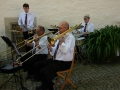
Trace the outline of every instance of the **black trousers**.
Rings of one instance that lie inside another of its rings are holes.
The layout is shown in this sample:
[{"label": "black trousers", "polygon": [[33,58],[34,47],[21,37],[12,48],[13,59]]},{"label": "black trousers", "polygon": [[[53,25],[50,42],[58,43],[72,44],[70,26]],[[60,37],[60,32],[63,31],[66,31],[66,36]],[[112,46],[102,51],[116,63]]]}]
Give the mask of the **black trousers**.
[{"label": "black trousers", "polygon": [[35,79],[38,79],[42,81],[42,86],[43,90],[48,90],[46,89],[53,90],[53,85],[52,81],[57,75],[57,73],[55,72],[66,70],[70,68],[72,61],[60,61],[51,59],[47,59],[47,60],[36,62],[34,65],[34,73]]},{"label": "black trousers", "polygon": [[[28,34],[28,31],[24,32],[23,33],[23,37],[25,40],[33,36],[33,34]],[[25,45],[26,52],[27,52],[33,48],[26,46]]]},{"label": "black trousers", "polygon": [[33,66],[35,62],[41,61],[47,59],[47,54],[36,54],[35,56],[31,57],[28,61],[24,62],[22,66],[24,71],[28,71],[29,74],[33,74]]}]

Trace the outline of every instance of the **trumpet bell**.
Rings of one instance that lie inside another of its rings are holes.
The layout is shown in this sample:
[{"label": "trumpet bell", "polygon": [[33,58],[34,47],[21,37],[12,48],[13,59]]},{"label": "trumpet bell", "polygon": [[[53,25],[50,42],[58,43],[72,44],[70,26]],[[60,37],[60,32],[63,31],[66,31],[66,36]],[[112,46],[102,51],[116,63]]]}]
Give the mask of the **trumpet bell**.
[{"label": "trumpet bell", "polygon": [[47,37],[48,42],[52,45],[50,46],[54,46],[56,40],[53,38]]}]

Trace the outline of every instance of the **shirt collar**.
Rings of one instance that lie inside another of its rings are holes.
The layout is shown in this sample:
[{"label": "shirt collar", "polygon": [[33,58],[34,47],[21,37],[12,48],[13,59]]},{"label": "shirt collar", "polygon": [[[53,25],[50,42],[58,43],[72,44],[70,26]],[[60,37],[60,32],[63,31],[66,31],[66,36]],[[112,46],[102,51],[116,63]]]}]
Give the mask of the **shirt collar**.
[{"label": "shirt collar", "polygon": [[31,12],[26,13],[25,11],[24,14],[29,14]]},{"label": "shirt collar", "polygon": [[[87,24],[87,25],[90,24],[90,20]],[[84,24],[86,24],[85,21]]]}]

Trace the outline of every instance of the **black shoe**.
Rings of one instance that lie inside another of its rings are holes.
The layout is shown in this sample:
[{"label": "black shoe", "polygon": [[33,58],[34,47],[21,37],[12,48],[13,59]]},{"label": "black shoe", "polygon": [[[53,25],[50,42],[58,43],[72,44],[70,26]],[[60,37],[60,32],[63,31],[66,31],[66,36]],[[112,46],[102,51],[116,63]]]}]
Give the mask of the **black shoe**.
[{"label": "black shoe", "polygon": [[38,86],[34,89],[37,90],[42,90],[42,84],[41,86]]},{"label": "black shoe", "polygon": [[27,71],[27,74],[26,79],[30,79],[31,77],[31,76]]}]

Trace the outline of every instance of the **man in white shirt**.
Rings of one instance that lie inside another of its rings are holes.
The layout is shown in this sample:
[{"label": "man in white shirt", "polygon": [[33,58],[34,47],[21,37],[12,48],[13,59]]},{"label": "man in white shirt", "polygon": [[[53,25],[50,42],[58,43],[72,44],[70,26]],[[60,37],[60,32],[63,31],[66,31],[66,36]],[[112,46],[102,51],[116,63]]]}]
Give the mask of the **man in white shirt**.
[{"label": "man in white shirt", "polygon": [[[24,71],[28,71],[27,79],[30,78],[30,77],[33,73],[33,66],[35,62],[40,61],[47,59],[48,49],[49,48],[46,48],[42,50],[41,50],[41,49],[45,47],[47,43],[47,36],[44,36],[40,38],[35,40],[31,43],[26,43],[27,46],[35,48],[33,51],[33,54],[36,54],[34,56],[29,59],[29,60],[24,63],[23,63],[22,67],[23,66]],[[43,26],[38,26],[36,29],[36,33],[38,36],[38,37],[44,34],[45,30]],[[21,61],[23,61],[27,58],[23,58],[25,59]],[[36,35],[33,37],[36,38]],[[40,50],[42,51],[38,52]]]},{"label": "man in white shirt", "polygon": [[[32,36],[34,35],[32,34],[28,34],[28,31],[35,26],[33,26],[34,20],[34,15],[33,14],[29,12],[29,5],[26,3],[24,4],[23,5],[24,12],[20,13],[18,21],[18,22],[19,27],[20,25],[21,31],[23,34],[24,39],[27,39],[31,37]],[[32,48],[27,47],[26,48],[26,52],[27,52]]]},{"label": "man in white shirt", "polygon": [[84,22],[80,25],[85,26],[77,31],[79,32],[77,33],[82,33],[84,35],[91,33],[89,32],[94,32],[94,27],[93,23],[90,22],[90,17],[87,13],[84,17]]},{"label": "man in white shirt", "polygon": [[[37,70],[36,72],[34,72],[34,76],[37,80],[41,80],[42,81],[42,86],[38,86],[38,87],[36,87],[36,90],[39,90],[41,88],[42,90],[53,90],[53,82],[52,81],[58,75],[56,73],[58,71],[66,70],[70,68],[72,62],[72,59],[73,59],[74,47],[75,46],[75,39],[74,36],[71,33],[67,33],[59,38],[55,44],[55,46],[51,46],[50,43],[48,42],[47,46],[49,50],[51,55],[53,55],[53,58],[47,60],[45,60],[38,63],[38,62],[34,64],[34,70]],[[59,24],[58,29],[60,34],[62,34],[64,32],[69,29],[69,24],[66,21],[62,22]],[[39,71],[38,73],[37,71]],[[36,69],[39,69],[39,70]]]}]

